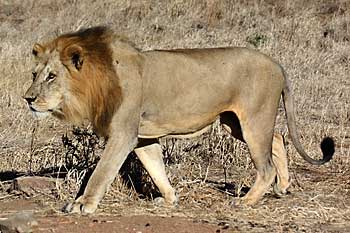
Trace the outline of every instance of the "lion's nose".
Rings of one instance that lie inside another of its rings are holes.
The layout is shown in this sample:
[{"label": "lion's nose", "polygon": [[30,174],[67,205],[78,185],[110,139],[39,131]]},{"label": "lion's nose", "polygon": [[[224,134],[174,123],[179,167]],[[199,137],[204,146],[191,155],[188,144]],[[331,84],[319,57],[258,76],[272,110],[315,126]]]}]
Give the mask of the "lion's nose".
[{"label": "lion's nose", "polygon": [[35,96],[25,96],[23,97],[28,103],[29,104],[30,104],[35,101],[37,97]]}]

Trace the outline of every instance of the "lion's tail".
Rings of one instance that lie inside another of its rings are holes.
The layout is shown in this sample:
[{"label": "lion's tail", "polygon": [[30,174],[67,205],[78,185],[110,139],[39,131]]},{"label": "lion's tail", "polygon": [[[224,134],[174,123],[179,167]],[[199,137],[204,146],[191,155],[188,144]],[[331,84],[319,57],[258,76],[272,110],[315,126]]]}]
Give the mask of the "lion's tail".
[{"label": "lion's tail", "polygon": [[322,141],[320,145],[323,154],[323,158],[320,160],[316,160],[310,157],[304,150],[299,140],[299,135],[296,126],[296,122],[294,108],[293,97],[289,82],[286,76],[284,74],[285,78],[285,82],[282,94],[283,99],[286,113],[289,132],[293,143],[295,147],[298,152],[303,158],[305,160],[311,164],[316,165],[321,165],[331,160],[335,151],[335,147],[333,139],[329,137],[325,137]]}]

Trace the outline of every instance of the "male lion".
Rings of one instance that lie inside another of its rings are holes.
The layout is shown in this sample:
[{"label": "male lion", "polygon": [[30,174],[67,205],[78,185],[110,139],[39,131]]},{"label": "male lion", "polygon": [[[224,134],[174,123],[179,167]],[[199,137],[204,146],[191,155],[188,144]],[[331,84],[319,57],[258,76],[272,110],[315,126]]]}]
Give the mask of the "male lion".
[{"label": "male lion", "polygon": [[36,62],[33,72],[33,83],[24,96],[28,103],[30,110],[37,116],[45,116],[50,114],[77,124],[87,119],[91,122],[98,134],[108,138],[106,147],[85,189],[84,194],[66,207],[66,212],[93,213],[109,186],[113,181],[128,154],[134,150],[164,197],[164,201],[169,204],[174,204],[178,201],[174,190],[170,184],[166,175],[162,158],[162,152],[158,139],[165,136],[182,137],[191,137],[204,132],[218,119],[233,136],[247,143],[257,172],[255,183],[239,203],[249,205],[256,203],[264,194],[277,176],[277,180],[273,190],[278,194],[284,194],[289,184],[286,153],[281,135],[274,133],[275,118],[281,95],[284,101],[289,129],[292,140],[297,150],[306,161],[313,164],[323,164],[332,158],[334,151],[333,139],[326,138],[321,145],[324,159],[314,160],[305,153],[299,141],[295,121],[293,101],[289,84],[280,65],[268,57],[256,51],[245,48],[223,48],[139,51],[109,29],[104,27],[95,27],[64,35],[44,44],[35,44],[33,50]]}]

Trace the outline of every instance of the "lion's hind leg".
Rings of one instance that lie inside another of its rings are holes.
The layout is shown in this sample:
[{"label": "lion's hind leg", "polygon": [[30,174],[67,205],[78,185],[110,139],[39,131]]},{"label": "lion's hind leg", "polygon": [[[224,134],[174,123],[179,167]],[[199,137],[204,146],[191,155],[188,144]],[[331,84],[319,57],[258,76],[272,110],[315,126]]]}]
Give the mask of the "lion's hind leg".
[{"label": "lion's hind leg", "polygon": [[[283,139],[282,135],[278,134],[279,133],[274,133],[272,143],[272,160],[274,165],[276,169],[276,182],[274,185],[274,191],[277,196],[281,196],[287,193],[287,190],[290,184],[288,169],[287,153],[285,148]],[[243,138],[242,130],[240,124],[240,122],[236,114],[232,112],[225,112],[220,115],[220,122],[225,130],[227,130],[232,136],[241,141],[246,142]]]},{"label": "lion's hind leg", "polygon": [[252,160],[257,171],[256,176],[255,182],[248,192],[238,203],[245,205],[252,205],[257,203],[263,196],[267,191],[274,180],[276,176],[276,170],[272,158],[272,149],[273,127],[273,122],[271,126],[266,126],[270,123],[263,122],[259,122],[259,116],[254,116],[254,117],[245,122],[242,122],[243,134],[244,138],[248,145]]},{"label": "lion's hind leg", "polygon": [[272,145],[272,160],[276,169],[277,175],[276,183],[274,185],[274,189],[273,187],[274,193],[278,196],[280,196],[285,195],[290,184],[290,179],[288,169],[287,151],[286,150],[284,144],[283,136],[277,133],[274,133],[274,135]]},{"label": "lion's hind leg", "polygon": [[164,199],[158,199],[155,201],[160,202],[164,200],[165,204],[172,205],[176,205],[178,201],[175,191],[171,185],[168,178],[166,174],[162,151],[160,144],[157,141],[145,140],[142,142],[146,142],[144,145],[140,146],[134,150],[136,154],[142,163],[161,193]]}]

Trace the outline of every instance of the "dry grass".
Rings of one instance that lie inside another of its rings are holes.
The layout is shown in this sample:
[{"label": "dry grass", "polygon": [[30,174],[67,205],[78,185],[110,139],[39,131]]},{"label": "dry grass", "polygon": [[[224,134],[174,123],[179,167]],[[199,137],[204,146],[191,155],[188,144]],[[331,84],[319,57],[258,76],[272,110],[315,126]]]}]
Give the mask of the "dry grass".
[{"label": "dry grass", "polygon": [[[128,185],[116,182],[101,205],[103,213],[119,213],[128,215],[138,213],[165,215],[179,215],[216,222],[225,221],[244,229],[283,231],[335,231],[349,220],[350,172],[350,54],[350,5],[348,1],[333,1],[319,0],[315,1],[291,0],[282,1],[214,0],[141,1],[121,0],[84,1],[66,0],[57,2],[52,0],[0,1],[0,132],[0,172],[53,173],[52,168],[66,173],[64,186],[58,187],[60,195],[50,201],[60,201],[67,198],[73,198],[89,166],[81,163],[70,147],[63,146],[62,135],[68,134],[69,139],[84,143],[76,152],[90,148],[89,135],[82,139],[72,134],[72,127],[51,118],[38,124],[31,117],[21,97],[30,82],[31,48],[34,43],[43,39],[52,38],[61,33],[99,24],[109,25],[120,33],[128,36],[141,49],[183,48],[229,46],[245,46],[254,47],[278,60],[285,68],[292,82],[295,96],[299,127],[303,144],[311,155],[316,156],[320,154],[318,147],[319,140],[326,135],[332,135],[337,143],[335,159],[323,167],[314,167],[304,164],[291,144],[287,145],[293,182],[290,195],[283,199],[276,199],[269,195],[257,207],[237,210],[230,205],[233,197],[245,192],[253,180],[254,174],[246,146],[230,138],[217,127],[213,132],[195,140],[164,140],[163,144],[170,179],[179,192],[181,207],[171,210],[154,206],[148,202],[138,198],[134,189],[140,192],[151,190],[152,195],[158,195],[140,165],[135,162],[131,165],[136,176],[141,174],[142,180],[134,180]],[[277,120],[276,130],[288,136],[282,108]],[[7,182],[3,181],[0,185],[0,197],[7,195],[5,191]],[[96,154],[101,153],[100,145],[94,144]],[[229,182],[232,186],[224,186],[224,182]],[[140,182],[147,185],[137,187]],[[130,191],[126,186],[133,187]]]}]

